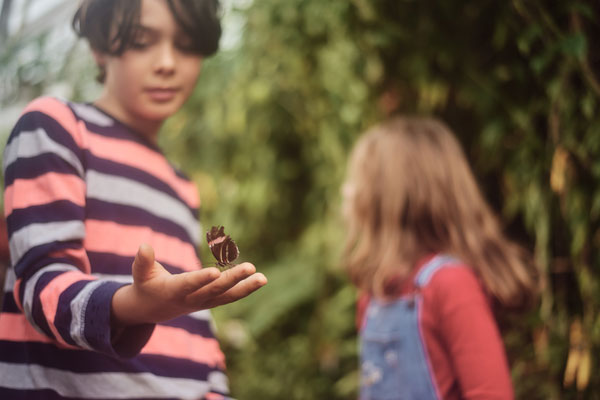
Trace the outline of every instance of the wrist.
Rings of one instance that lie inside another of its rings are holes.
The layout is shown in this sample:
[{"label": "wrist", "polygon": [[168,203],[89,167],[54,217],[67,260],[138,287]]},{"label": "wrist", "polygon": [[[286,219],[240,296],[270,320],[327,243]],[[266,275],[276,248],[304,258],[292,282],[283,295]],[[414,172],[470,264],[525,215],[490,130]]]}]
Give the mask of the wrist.
[{"label": "wrist", "polygon": [[134,289],[132,284],[120,287],[114,294],[111,303],[111,327],[115,333],[129,326],[150,322],[145,320],[143,310],[136,300]]}]

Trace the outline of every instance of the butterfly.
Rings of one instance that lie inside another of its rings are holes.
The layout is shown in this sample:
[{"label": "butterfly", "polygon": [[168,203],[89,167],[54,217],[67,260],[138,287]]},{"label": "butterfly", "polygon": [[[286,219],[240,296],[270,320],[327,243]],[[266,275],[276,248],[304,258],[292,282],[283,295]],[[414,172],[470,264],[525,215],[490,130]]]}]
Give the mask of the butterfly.
[{"label": "butterfly", "polygon": [[239,256],[239,249],[229,235],[225,235],[223,226],[214,226],[207,232],[206,236],[208,245],[213,255],[217,261],[217,265],[223,269],[227,269],[233,266],[231,263]]}]

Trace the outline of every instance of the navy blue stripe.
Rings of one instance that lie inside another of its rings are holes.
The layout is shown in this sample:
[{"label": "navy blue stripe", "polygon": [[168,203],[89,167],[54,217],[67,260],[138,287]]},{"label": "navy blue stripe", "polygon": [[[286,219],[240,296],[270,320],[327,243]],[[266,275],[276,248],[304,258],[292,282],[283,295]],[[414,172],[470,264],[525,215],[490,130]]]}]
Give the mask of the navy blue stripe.
[{"label": "navy blue stripe", "polygon": [[148,367],[147,369],[159,376],[170,377],[194,378],[206,381],[208,380],[208,376],[211,372],[220,371],[220,369],[211,367],[205,364],[200,364],[189,360],[177,359],[170,357],[158,355],[143,354],[133,359],[134,362],[138,362]]},{"label": "navy blue stripe", "polygon": [[[88,256],[94,273],[114,275],[131,275],[131,268],[135,255],[127,256],[121,256],[109,253],[105,253],[88,251]],[[184,270],[165,263],[160,264],[172,274],[182,273]]]},{"label": "navy blue stripe", "polygon": [[[71,397],[67,398],[60,395],[52,390],[47,389],[33,390],[21,390],[4,388],[0,387],[0,399],[13,400],[74,400]],[[178,400],[175,398],[144,398],[136,397],[135,400]],[[94,400],[113,400],[115,399],[103,398],[94,397]]]},{"label": "navy blue stripe", "polygon": [[72,320],[71,301],[89,281],[79,281],[74,283],[66,289],[60,294],[57,310],[54,323],[57,330],[63,339],[68,343],[72,345],[77,345],[71,336],[70,329],[70,325]]},{"label": "navy blue stripe", "polygon": [[79,172],[70,164],[54,153],[44,153],[33,157],[25,158],[19,158],[7,167],[5,173],[5,188],[13,184],[15,179],[33,179],[50,172],[65,174],[70,174],[79,177]]},{"label": "navy blue stripe", "polygon": [[2,312],[11,313],[16,313],[21,314],[21,310],[18,307],[15,301],[13,294],[14,292],[10,291],[6,291],[4,294],[3,298],[2,307]]},{"label": "navy blue stripe", "polygon": [[[116,354],[111,343],[111,300],[116,290],[123,286],[123,283],[113,282],[105,282],[96,288],[88,300],[84,314],[84,336],[86,340],[94,349],[107,354]],[[154,329],[154,324],[149,324],[130,328],[131,332],[128,332],[123,335],[128,344],[121,349],[117,350],[117,354],[123,357],[131,357],[137,354],[147,342]]]},{"label": "navy blue stripe", "polygon": [[134,142],[151,150],[159,154],[164,157],[161,149],[147,139],[145,135],[139,133],[116,118],[108,113],[92,104],[87,103],[86,106],[96,109],[102,114],[113,120],[114,124],[107,126],[98,125],[82,118],[75,112],[77,118],[85,123],[86,127],[89,131],[99,135],[111,138],[120,139],[130,142]]},{"label": "navy blue stripe", "polygon": [[83,160],[81,157],[81,150],[69,132],[57,121],[49,115],[38,111],[32,111],[22,115],[15,125],[7,142],[9,145],[13,140],[17,140],[22,131],[32,131],[40,128],[43,129],[52,140],[70,149],[80,160],[83,164]]},{"label": "navy blue stripe", "polygon": [[173,169],[178,177],[184,180],[190,181],[190,178],[181,170],[172,164],[170,164]]},{"label": "navy blue stripe", "polygon": [[85,217],[85,208],[66,200],[60,200],[55,202],[32,206],[26,208],[13,210],[6,220],[9,235],[28,225],[36,223],[44,223],[68,221],[78,220],[82,221]]},{"label": "navy blue stripe", "polygon": [[142,354],[130,359],[126,359],[108,356],[101,353],[83,350],[66,350],[60,349],[50,343],[0,341],[0,361],[9,363],[24,364],[36,364],[46,367],[80,373],[115,372],[135,373],[140,372],[149,372],[158,376],[207,380],[210,373],[219,370],[207,365],[188,360],[158,355],[152,355]]},{"label": "navy blue stripe", "polygon": [[91,269],[94,273],[114,275],[131,275],[131,268],[135,255],[127,256],[120,256],[115,254],[95,252],[93,251],[88,251],[88,256],[91,265]]},{"label": "navy blue stripe", "polygon": [[14,268],[17,277],[26,281],[37,271],[47,265],[54,263],[65,263],[73,265],[83,270],[82,266],[76,264],[77,260],[73,259],[61,258],[55,257],[51,258],[47,254],[60,254],[61,251],[68,249],[77,249],[81,247],[81,241],[67,241],[63,242],[56,241],[47,243],[31,248],[17,263]]},{"label": "navy blue stripe", "polygon": [[187,316],[183,316],[171,320],[159,323],[160,325],[174,327],[182,329],[190,333],[204,337],[209,338],[215,338],[214,334],[212,330],[210,322],[206,320],[200,320]]},{"label": "navy blue stripe", "polygon": [[187,231],[180,225],[169,219],[162,218],[150,213],[145,210],[132,206],[117,204],[94,199],[89,199],[87,203],[88,207],[88,211],[87,218],[89,219],[115,222],[122,225],[150,227],[154,232],[159,232],[178,239],[193,245],[193,241]]},{"label": "navy blue stripe", "polygon": [[13,400],[64,400],[68,399],[64,397],[52,390],[47,389],[33,390],[26,390],[12,389],[0,387],[0,399]]}]

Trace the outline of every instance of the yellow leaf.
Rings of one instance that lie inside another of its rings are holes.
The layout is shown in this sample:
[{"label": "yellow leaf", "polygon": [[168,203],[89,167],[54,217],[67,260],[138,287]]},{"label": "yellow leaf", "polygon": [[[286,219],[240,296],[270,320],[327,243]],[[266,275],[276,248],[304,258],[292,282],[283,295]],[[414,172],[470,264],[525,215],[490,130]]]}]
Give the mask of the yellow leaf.
[{"label": "yellow leaf", "polygon": [[581,320],[577,317],[571,324],[569,333],[570,341],[570,348],[565,369],[563,384],[565,388],[573,384],[577,375],[582,356],[583,333],[582,328]]},{"label": "yellow leaf", "polygon": [[550,178],[550,184],[553,191],[559,195],[564,193],[566,178],[566,174],[568,158],[568,153],[565,149],[560,146],[558,146],[555,150],[553,158],[552,163]]},{"label": "yellow leaf", "polygon": [[588,385],[590,379],[592,362],[591,364],[591,355],[588,347],[581,356],[579,363],[577,374],[576,386],[578,391],[583,391]]},{"label": "yellow leaf", "polygon": [[581,357],[581,351],[577,348],[571,348],[568,357],[564,375],[563,386],[566,387],[571,386],[575,380],[576,375],[577,371],[580,361]]}]

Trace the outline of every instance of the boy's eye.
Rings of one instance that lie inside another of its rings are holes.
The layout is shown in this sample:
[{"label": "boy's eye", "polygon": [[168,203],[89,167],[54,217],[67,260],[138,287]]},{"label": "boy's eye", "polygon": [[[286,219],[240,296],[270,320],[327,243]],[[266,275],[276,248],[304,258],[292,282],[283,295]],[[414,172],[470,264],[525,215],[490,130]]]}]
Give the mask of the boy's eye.
[{"label": "boy's eye", "polygon": [[176,41],[175,46],[180,50],[183,52],[189,53],[193,53],[197,52],[193,42],[190,40],[179,40],[181,41]]},{"label": "boy's eye", "polygon": [[143,49],[145,48],[150,44],[146,41],[138,40],[134,40],[131,44],[131,48],[136,49]]},{"label": "boy's eye", "polygon": [[144,29],[139,29],[135,31],[135,32],[131,41],[131,48],[136,49],[143,49],[151,45],[152,37],[148,31]]}]

